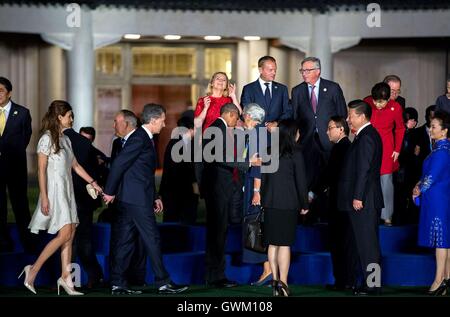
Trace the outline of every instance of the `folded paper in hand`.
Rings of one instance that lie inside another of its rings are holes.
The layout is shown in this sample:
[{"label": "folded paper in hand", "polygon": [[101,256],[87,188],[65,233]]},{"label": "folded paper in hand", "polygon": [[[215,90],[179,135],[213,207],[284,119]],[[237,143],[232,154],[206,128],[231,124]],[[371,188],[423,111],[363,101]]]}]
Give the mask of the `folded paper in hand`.
[{"label": "folded paper in hand", "polygon": [[91,184],[87,184],[86,187],[88,193],[93,199],[97,199],[98,195],[97,196],[97,191],[95,189]]}]

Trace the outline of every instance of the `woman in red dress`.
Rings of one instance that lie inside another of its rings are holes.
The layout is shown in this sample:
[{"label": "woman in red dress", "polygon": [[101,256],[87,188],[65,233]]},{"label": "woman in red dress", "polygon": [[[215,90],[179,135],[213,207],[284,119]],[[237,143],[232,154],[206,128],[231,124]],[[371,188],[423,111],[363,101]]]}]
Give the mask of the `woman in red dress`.
[{"label": "woman in red dress", "polygon": [[234,103],[238,108],[241,114],[242,113],[242,109],[236,97],[235,90],[235,85],[229,83],[226,73],[222,72],[215,72],[213,75],[209,83],[206,96],[200,97],[198,100],[194,115],[194,122],[196,127],[202,127],[202,131],[209,127],[216,119],[220,117],[220,108],[227,103]]}]

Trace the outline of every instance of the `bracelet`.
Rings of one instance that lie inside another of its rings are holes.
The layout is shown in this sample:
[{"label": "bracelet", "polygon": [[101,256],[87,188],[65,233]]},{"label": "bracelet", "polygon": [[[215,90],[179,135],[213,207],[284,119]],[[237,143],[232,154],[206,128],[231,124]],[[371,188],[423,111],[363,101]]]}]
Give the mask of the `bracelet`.
[{"label": "bracelet", "polygon": [[260,192],[260,188],[254,188],[253,191],[256,192]]},{"label": "bracelet", "polygon": [[90,182],[88,183],[90,184],[92,184],[97,181],[94,179]]}]

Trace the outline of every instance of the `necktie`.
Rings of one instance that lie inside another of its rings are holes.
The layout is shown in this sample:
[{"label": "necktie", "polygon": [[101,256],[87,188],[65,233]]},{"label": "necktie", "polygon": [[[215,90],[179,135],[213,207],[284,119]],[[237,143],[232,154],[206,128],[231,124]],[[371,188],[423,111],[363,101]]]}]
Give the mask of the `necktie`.
[{"label": "necktie", "polygon": [[121,138],[120,142],[121,140],[121,147],[123,148],[126,142],[127,141],[123,138]]},{"label": "necktie", "polygon": [[311,95],[310,99],[313,112],[316,113],[317,107],[317,99],[316,95],[314,91],[315,86],[313,84],[311,91]]},{"label": "necktie", "polygon": [[264,94],[266,106],[269,106],[271,101],[270,87],[270,83],[264,83],[264,84],[266,87]]},{"label": "necktie", "polygon": [[3,135],[4,129],[5,129],[6,121],[6,112],[4,108],[0,108],[0,136]]}]

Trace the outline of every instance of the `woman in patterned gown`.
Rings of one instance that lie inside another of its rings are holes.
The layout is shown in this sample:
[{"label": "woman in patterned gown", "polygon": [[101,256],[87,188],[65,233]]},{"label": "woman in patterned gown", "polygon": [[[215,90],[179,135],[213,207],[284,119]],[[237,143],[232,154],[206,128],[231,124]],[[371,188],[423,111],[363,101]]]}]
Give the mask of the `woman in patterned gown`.
[{"label": "woman in patterned gown", "polygon": [[72,280],[71,271],[72,244],[76,226],[79,222],[77,215],[71,170],[73,170],[82,178],[93,186],[98,193],[102,191],[96,182],[78,163],[74,156],[69,138],[63,134],[63,130],[70,127],[73,120],[72,108],[66,101],[54,100],[51,104],[42,121],[42,135],[37,145],[38,165],[38,175],[40,194],[36,209],[29,225],[30,232],[38,234],[40,230],[46,230],[51,234],[57,234],[45,247],[34,264],[25,266],[21,273],[25,273],[24,286],[36,294],[34,283],[35,278],[42,266],[48,258],[61,248],[61,258],[62,272],[61,277],[57,280],[58,294],[60,286],[70,295],[84,295],[75,290]]},{"label": "woman in patterned gown", "polygon": [[450,141],[448,140],[450,127],[450,119],[449,115],[443,112],[436,112],[434,117],[431,122],[430,135],[434,143],[434,147],[431,153],[424,162],[421,179],[415,187],[413,191],[413,199],[419,199],[421,204],[418,241],[419,245],[436,249],[436,272],[435,279],[428,292],[431,295],[444,295],[450,287],[450,195]]}]

